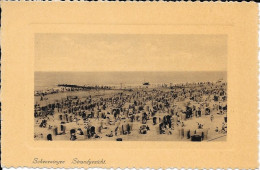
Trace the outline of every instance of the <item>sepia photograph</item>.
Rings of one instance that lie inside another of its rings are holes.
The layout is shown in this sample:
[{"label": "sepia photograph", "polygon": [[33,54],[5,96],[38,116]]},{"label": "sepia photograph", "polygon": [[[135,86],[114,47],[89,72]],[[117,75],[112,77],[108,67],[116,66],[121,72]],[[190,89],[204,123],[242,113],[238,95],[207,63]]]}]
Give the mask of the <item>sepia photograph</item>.
[{"label": "sepia photograph", "polygon": [[223,168],[255,169],[259,166],[258,157],[258,73],[258,9],[255,3],[179,3],[170,5],[162,2],[138,3],[131,2],[97,3],[23,3],[3,2],[3,22],[1,50],[1,110],[1,163],[3,167],[54,168],[111,168],[162,169],[173,168],[214,169]]},{"label": "sepia photograph", "polygon": [[[35,34],[35,41],[34,106],[34,139],[47,141],[63,140],[80,141],[84,140],[99,141],[186,141],[207,142],[226,141],[227,133],[227,35],[135,35],[113,34]],[[163,69],[153,69],[159,66],[167,66],[170,70]],[[112,62],[113,66],[108,63]],[[112,69],[110,67],[117,67]]]}]

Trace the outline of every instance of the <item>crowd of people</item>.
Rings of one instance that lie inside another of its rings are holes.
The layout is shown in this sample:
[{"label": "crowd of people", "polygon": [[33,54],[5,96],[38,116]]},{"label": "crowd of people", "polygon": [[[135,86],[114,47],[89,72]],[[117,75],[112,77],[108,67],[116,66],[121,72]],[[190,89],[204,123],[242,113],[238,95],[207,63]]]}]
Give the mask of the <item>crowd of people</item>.
[{"label": "crowd of people", "polygon": [[50,95],[53,94],[66,92],[81,91],[87,91],[92,89],[97,90],[109,90],[112,88],[109,86],[86,86],[88,85],[81,86],[75,85],[63,84],[59,84],[58,87],[45,89],[46,90],[37,90],[34,92],[34,96],[40,96],[42,101],[43,99],[44,101],[44,96]]},{"label": "crowd of people", "polygon": [[[64,99],[57,100],[54,102],[43,105],[36,102],[34,107],[35,127],[35,139],[53,140],[57,139],[72,140],[82,140],[101,139],[108,138],[119,141],[126,140],[134,140],[141,135],[152,136],[150,140],[156,140],[160,138],[164,135],[169,135],[179,139],[195,141],[201,141],[209,137],[209,130],[217,134],[221,133],[223,134],[227,133],[227,86],[226,82],[205,82],[180,84],[172,86],[133,88],[130,90],[123,90],[115,91],[109,95],[102,96],[88,95],[86,97],[68,96]],[[215,128],[215,120],[221,118],[221,122]],[[207,120],[202,123],[196,122],[201,120]]]}]

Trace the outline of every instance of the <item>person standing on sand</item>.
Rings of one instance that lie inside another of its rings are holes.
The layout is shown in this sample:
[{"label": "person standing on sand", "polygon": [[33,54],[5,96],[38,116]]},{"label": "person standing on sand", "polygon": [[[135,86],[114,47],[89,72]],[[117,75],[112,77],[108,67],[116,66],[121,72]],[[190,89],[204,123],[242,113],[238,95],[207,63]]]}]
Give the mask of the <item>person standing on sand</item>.
[{"label": "person standing on sand", "polygon": [[214,118],[214,116],[212,114],[210,118],[211,122],[212,122]]}]

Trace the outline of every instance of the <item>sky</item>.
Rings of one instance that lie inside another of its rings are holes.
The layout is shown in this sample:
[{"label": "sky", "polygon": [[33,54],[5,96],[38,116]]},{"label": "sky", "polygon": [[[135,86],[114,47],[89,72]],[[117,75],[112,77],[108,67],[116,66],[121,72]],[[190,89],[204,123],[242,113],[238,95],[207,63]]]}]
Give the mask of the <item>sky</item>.
[{"label": "sky", "polygon": [[59,72],[64,71],[86,71],[90,72],[101,71],[227,71],[227,35],[202,35],[160,34],[156,35],[140,34],[68,34],[35,34],[35,71],[55,71]]}]

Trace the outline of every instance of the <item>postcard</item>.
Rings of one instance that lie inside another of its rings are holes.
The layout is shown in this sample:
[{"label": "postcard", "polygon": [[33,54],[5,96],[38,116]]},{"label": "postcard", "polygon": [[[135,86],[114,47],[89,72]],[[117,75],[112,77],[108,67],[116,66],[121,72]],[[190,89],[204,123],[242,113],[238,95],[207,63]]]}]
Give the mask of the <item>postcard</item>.
[{"label": "postcard", "polygon": [[108,168],[235,168],[243,169],[258,168],[258,109],[257,86],[258,64],[257,60],[258,48],[258,12],[256,3],[183,3],[149,2],[142,3],[132,2],[98,2],[94,3],[80,2],[76,3],[64,2],[2,2],[2,9],[2,91],[2,167],[54,168],[87,168],[91,167]]}]

